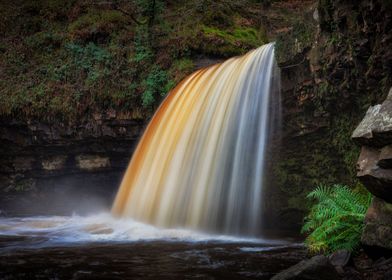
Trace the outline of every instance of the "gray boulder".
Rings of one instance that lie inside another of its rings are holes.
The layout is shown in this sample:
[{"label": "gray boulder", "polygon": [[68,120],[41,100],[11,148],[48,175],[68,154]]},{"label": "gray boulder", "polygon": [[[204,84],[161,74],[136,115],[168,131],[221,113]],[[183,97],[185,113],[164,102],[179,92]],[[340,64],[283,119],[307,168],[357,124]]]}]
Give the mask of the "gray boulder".
[{"label": "gray boulder", "polygon": [[385,163],[386,161],[389,162],[389,159],[392,155],[386,152],[390,149],[388,145],[380,149],[366,146],[362,146],[360,156],[357,163],[357,176],[360,180],[372,194],[383,199],[388,202],[392,202],[392,169],[388,167]]},{"label": "gray boulder", "polygon": [[352,138],[357,144],[378,147],[382,147],[388,145],[392,143],[392,89],[391,89],[385,101],[380,105],[371,106],[368,110],[364,118],[358,126],[354,131],[352,135]]}]

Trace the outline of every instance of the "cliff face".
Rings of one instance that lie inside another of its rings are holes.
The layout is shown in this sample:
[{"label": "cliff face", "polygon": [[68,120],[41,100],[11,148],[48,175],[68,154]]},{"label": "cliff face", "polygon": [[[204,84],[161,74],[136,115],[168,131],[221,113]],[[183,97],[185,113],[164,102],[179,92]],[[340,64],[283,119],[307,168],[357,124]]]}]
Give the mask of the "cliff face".
[{"label": "cliff face", "polygon": [[356,163],[360,150],[349,137],[365,114],[368,107],[383,100],[392,82],[392,52],[390,46],[392,42],[392,9],[388,1],[354,1],[344,0],[334,1],[320,0],[306,18],[305,24],[295,26],[279,39],[277,43],[278,58],[282,67],[283,125],[280,158],[275,160],[273,168],[272,185],[266,205],[270,224],[277,220],[283,220],[282,227],[295,228],[301,226],[303,214],[307,211],[306,194],[318,184],[344,183],[353,187],[362,188],[356,177]]},{"label": "cliff face", "polygon": [[94,119],[69,125],[63,123],[53,124],[31,121],[16,121],[2,118],[0,125],[0,138],[1,156],[0,165],[1,175],[0,186],[1,194],[0,199],[1,211],[7,214],[69,214],[94,210],[98,207],[106,208],[110,206],[123,172],[127,166],[131,153],[139,138],[144,126],[144,122],[118,117],[114,111],[109,114],[95,115]]},{"label": "cliff face", "polygon": [[[52,3],[48,9],[28,4],[20,6],[16,11],[29,13],[29,21],[7,31],[7,26],[0,25],[0,30],[5,36],[0,38],[0,66],[7,79],[2,80],[0,135],[1,152],[0,209],[11,213],[57,211],[66,208],[68,212],[88,206],[87,202],[96,199],[106,206],[110,204],[133,149],[151,113],[161,97],[159,89],[182,78],[185,73],[234,54],[241,54],[268,39],[277,41],[277,55],[282,71],[282,95],[283,125],[279,151],[274,151],[269,166],[272,171],[265,207],[267,211],[266,224],[276,226],[282,220],[281,227],[298,228],[307,209],[305,195],[318,184],[343,183],[360,188],[360,183],[355,178],[355,165],[360,150],[350,139],[351,134],[364,115],[369,106],[383,101],[391,84],[392,62],[392,25],[390,1],[374,0],[370,1],[330,0],[310,1],[274,1],[269,8],[263,8],[258,4],[226,0],[222,1],[204,1],[205,8],[192,1],[184,5],[169,1],[154,26],[155,46],[140,45],[142,28],[111,7],[90,7],[90,1],[73,1],[71,6],[54,12]],[[151,92],[155,98],[150,107],[142,108],[142,99],[145,92]],[[9,13],[7,23],[15,20],[13,3],[9,2],[3,12]],[[47,21],[55,18],[54,30],[46,30]],[[63,120],[68,108],[72,109],[72,121]],[[41,56],[42,43],[48,45],[45,56]],[[30,80],[31,73],[41,73],[37,79]],[[63,197],[74,196],[61,205]],[[197,24],[190,23],[188,18],[196,18]],[[45,121],[45,110],[49,110],[49,119]],[[160,69],[156,69],[151,61],[158,62]],[[99,18],[99,26],[90,20]],[[16,80],[24,81],[15,88]],[[25,40],[15,34],[24,33]],[[16,104],[10,112],[8,104]],[[5,48],[11,42],[15,45],[11,48]],[[22,118],[15,111],[26,115]]]},{"label": "cliff face", "polygon": [[354,131],[352,137],[355,142],[362,146],[360,155],[357,166],[358,170],[357,176],[370,192],[375,196],[365,218],[365,226],[361,242],[367,246],[384,248],[392,250],[392,171],[391,166],[392,152],[391,148],[392,140],[391,136],[392,124],[392,89],[391,89],[386,100],[382,103],[369,108],[364,118]]},{"label": "cliff face", "polygon": [[[186,75],[198,68],[207,66],[234,55],[240,55],[273,39],[283,30],[287,30],[302,13],[302,8],[311,5],[315,1],[278,1],[266,10],[259,1],[248,0],[194,1],[124,1],[117,5],[114,1],[99,2],[88,0],[71,0],[65,4],[59,0],[27,1],[18,1],[0,3],[0,17],[5,20],[0,22],[0,83],[0,210],[9,214],[34,214],[57,213],[87,210],[94,200],[105,207],[109,206],[141,132],[166,92]],[[155,2],[154,7],[148,5]]]}]

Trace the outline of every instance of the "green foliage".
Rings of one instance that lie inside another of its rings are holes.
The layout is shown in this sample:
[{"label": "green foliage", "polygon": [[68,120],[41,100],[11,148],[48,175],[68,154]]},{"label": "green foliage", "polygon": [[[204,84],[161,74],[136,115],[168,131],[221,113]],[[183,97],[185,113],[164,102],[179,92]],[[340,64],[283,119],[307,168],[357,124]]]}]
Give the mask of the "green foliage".
[{"label": "green foliage", "polygon": [[[71,43],[66,46],[71,55],[72,59],[72,63],[78,70],[82,70],[86,73],[87,77],[87,82],[91,83],[97,81],[100,77],[105,75],[109,70],[111,59],[111,55],[109,52],[93,43],[90,43],[85,46],[80,45]],[[57,72],[59,78],[66,75],[66,69],[64,69],[65,65]]]},{"label": "green foliage", "polygon": [[76,31],[84,28],[95,29],[101,28],[100,27],[113,24],[123,23],[127,22],[124,16],[121,12],[117,11],[107,10],[98,11],[94,10],[90,10],[88,13],[80,17],[75,21],[69,25],[69,31]]},{"label": "green foliage", "polygon": [[76,0],[69,0],[65,1],[61,0],[41,0],[39,1],[24,1],[26,6],[31,8],[32,7],[37,9],[41,15],[52,20],[62,20],[66,19],[66,16],[70,8],[75,4]]},{"label": "green foliage", "polygon": [[136,0],[136,6],[138,9],[141,16],[148,17],[156,17],[162,12],[165,7],[165,5],[164,1],[158,0]]},{"label": "green foliage", "polygon": [[184,77],[188,75],[193,71],[194,71],[195,66],[192,60],[188,58],[182,58],[175,61],[174,62],[169,70],[170,75],[171,79],[177,82],[181,81]]},{"label": "green foliage", "polygon": [[[264,43],[262,30],[259,25],[258,5],[252,1],[214,0],[167,2],[160,0],[145,0],[115,1],[120,8],[128,14],[115,9],[109,2],[71,0],[67,1],[55,0],[27,0],[22,3],[11,1],[3,2],[0,11],[0,31],[4,36],[0,40],[0,71],[3,75],[0,81],[0,114],[20,118],[31,118],[48,121],[60,120],[74,121],[84,117],[89,118],[93,112],[104,112],[109,109],[126,114],[147,117],[159,103],[160,99],[181,80],[195,69],[193,59],[204,54],[216,54],[223,57],[241,54]],[[211,27],[206,29],[207,33],[203,32],[203,26]]]},{"label": "green foliage", "polygon": [[358,247],[364,224],[363,223],[364,218],[371,201],[371,197],[370,193],[363,194],[352,190],[346,186],[342,185],[335,185],[331,187],[321,185],[307,195],[308,200],[309,199],[318,201],[312,207],[309,214],[305,219],[305,223],[302,229],[303,233],[310,233],[305,242],[311,252],[319,253],[320,252],[329,253],[341,249],[346,249],[352,251]]},{"label": "green foliage", "polygon": [[74,38],[79,39],[83,41],[90,39],[92,34],[100,34],[101,37],[109,36],[109,35],[123,26],[127,23],[127,19],[122,13],[118,11],[108,10],[98,10],[90,9],[87,14],[83,15],[69,25],[68,29],[70,33]]},{"label": "green foliage", "polygon": [[142,95],[142,101],[144,107],[149,107],[153,105],[156,100],[156,96],[164,96],[173,84],[168,80],[167,72],[159,67],[155,66],[149,74],[144,82],[144,87],[145,89]]},{"label": "green foliage", "polygon": [[174,62],[174,68],[179,71],[188,72],[188,73],[194,69],[194,64],[192,60],[188,58],[183,58]]},{"label": "green foliage", "polygon": [[311,18],[305,21],[296,21],[293,25],[292,30],[279,36],[276,41],[276,55],[278,63],[285,62],[295,57],[299,54],[303,52],[305,48],[310,48],[314,40],[314,37],[316,33],[316,24]]},{"label": "green foliage", "polygon": [[39,32],[27,37],[25,40],[26,44],[30,47],[39,50],[51,51],[55,48],[60,46],[63,39],[63,37],[59,34],[50,31],[48,32]]},{"label": "green foliage", "polygon": [[205,46],[207,52],[218,54],[221,53],[226,53],[232,55],[243,53],[246,49],[258,47],[268,42],[265,32],[262,30],[258,31],[254,28],[248,27],[234,27],[233,29],[223,30],[219,28],[215,27],[207,26],[202,26],[202,30],[204,34],[209,40],[216,41],[214,49],[209,47],[210,46]]},{"label": "green foliage", "polygon": [[152,48],[149,43],[148,30],[146,26],[142,25],[137,27],[134,42],[135,54],[133,58],[133,61],[139,64],[142,64],[151,63],[153,59],[154,55]]},{"label": "green foliage", "polygon": [[25,192],[34,191],[36,188],[34,179],[20,179],[6,187],[3,191],[6,193],[13,192]]},{"label": "green foliage", "polygon": [[357,116],[351,116],[347,114],[332,120],[331,129],[329,132],[330,134],[331,144],[335,146],[336,152],[340,154],[346,167],[347,167],[346,171],[350,176],[353,180],[349,183],[352,185],[359,184],[356,175],[356,163],[358,159],[360,153],[360,149],[357,145],[353,144],[351,137],[352,133],[360,121]]}]

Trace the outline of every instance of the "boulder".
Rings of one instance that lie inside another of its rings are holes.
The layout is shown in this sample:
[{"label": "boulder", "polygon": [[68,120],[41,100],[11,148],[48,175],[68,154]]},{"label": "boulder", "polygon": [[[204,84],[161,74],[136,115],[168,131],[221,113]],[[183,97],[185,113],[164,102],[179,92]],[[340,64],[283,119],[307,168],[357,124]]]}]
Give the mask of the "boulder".
[{"label": "boulder", "polygon": [[331,263],[328,258],[322,255],[318,255],[310,259],[302,261],[295,265],[279,273],[270,279],[273,280],[292,280],[296,279],[309,280],[326,280],[341,279],[335,268]]},{"label": "boulder", "polygon": [[386,100],[381,105],[377,105],[369,108],[365,117],[355,130],[352,135],[353,140],[362,145],[361,153],[358,160],[357,167],[357,176],[369,191],[375,196],[366,214],[364,230],[362,234],[361,241],[367,248],[371,249],[375,248],[387,250],[392,250],[392,149],[392,89],[391,89]]},{"label": "boulder", "polygon": [[388,145],[386,146],[385,146],[381,149],[379,157],[378,165],[383,168],[386,169],[392,168],[392,145]]},{"label": "boulder", "polygon": [[388,145],[392,143],[392,87],[388,95],[387,99],[380,105],[371,106],[368,110],[364,118],[358,126],[354,131],[352,135],[352,139],[358,144],[376,147],[382,147]]},{"label": "boulder", "polygon": [[363,233],[361,238],[361,242],[365,245],[373,247],[377,247],[384,248],[392,250],[392,204],[388,203],[383,200],[378,198],[374,198],[367,212],[365,219],[365,225]]},{"label": "boulder", "polygon": [[364,118],[355,130],[352,135],[353,140],[362,145],[360,156],[357,163],[357,176],[365,186],[375,197],[366,214],[364,230],[360,241],[369,248],[380,248],[388,250],[392,250],[392,153],[392,88],[386,99],[381,105],[377,105],[369,108]]},{"label": "boulder", "polygon": [[388,163],[390,155],[384,151],[386,151],[390,149],[389,145],[384,148],[380,149],[364,146],[362,146],[360,156],[357,163],[357,176],[366,187],[372,194],[376,196],[384,199],[385,201],[392,202],[392,169],[388,168],[388,164],[385,165],[386,160]]}]

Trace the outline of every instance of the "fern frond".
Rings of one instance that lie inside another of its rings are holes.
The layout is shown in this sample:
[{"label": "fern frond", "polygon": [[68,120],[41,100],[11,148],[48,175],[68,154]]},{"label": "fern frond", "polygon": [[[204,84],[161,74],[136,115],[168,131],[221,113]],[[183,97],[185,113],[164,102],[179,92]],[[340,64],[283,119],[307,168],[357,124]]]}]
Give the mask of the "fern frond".
[{"label": "fern frond", "polygon": [[305,241],[310,251],[317,253],[320,252],[331,252],[340,249],[354,250],[358,247],[360,238],[363,228],[363,222],[367,209],[370,205],[371,197],[369,193],[363,194],[352,191],[349,187],[342,185],[335,185],[329,188],[324,185],[319,185],[307,195],[307,199],[316,200],[316,202],[311,208],[309,213],[305,218],[301,233],[310,233]]}]

